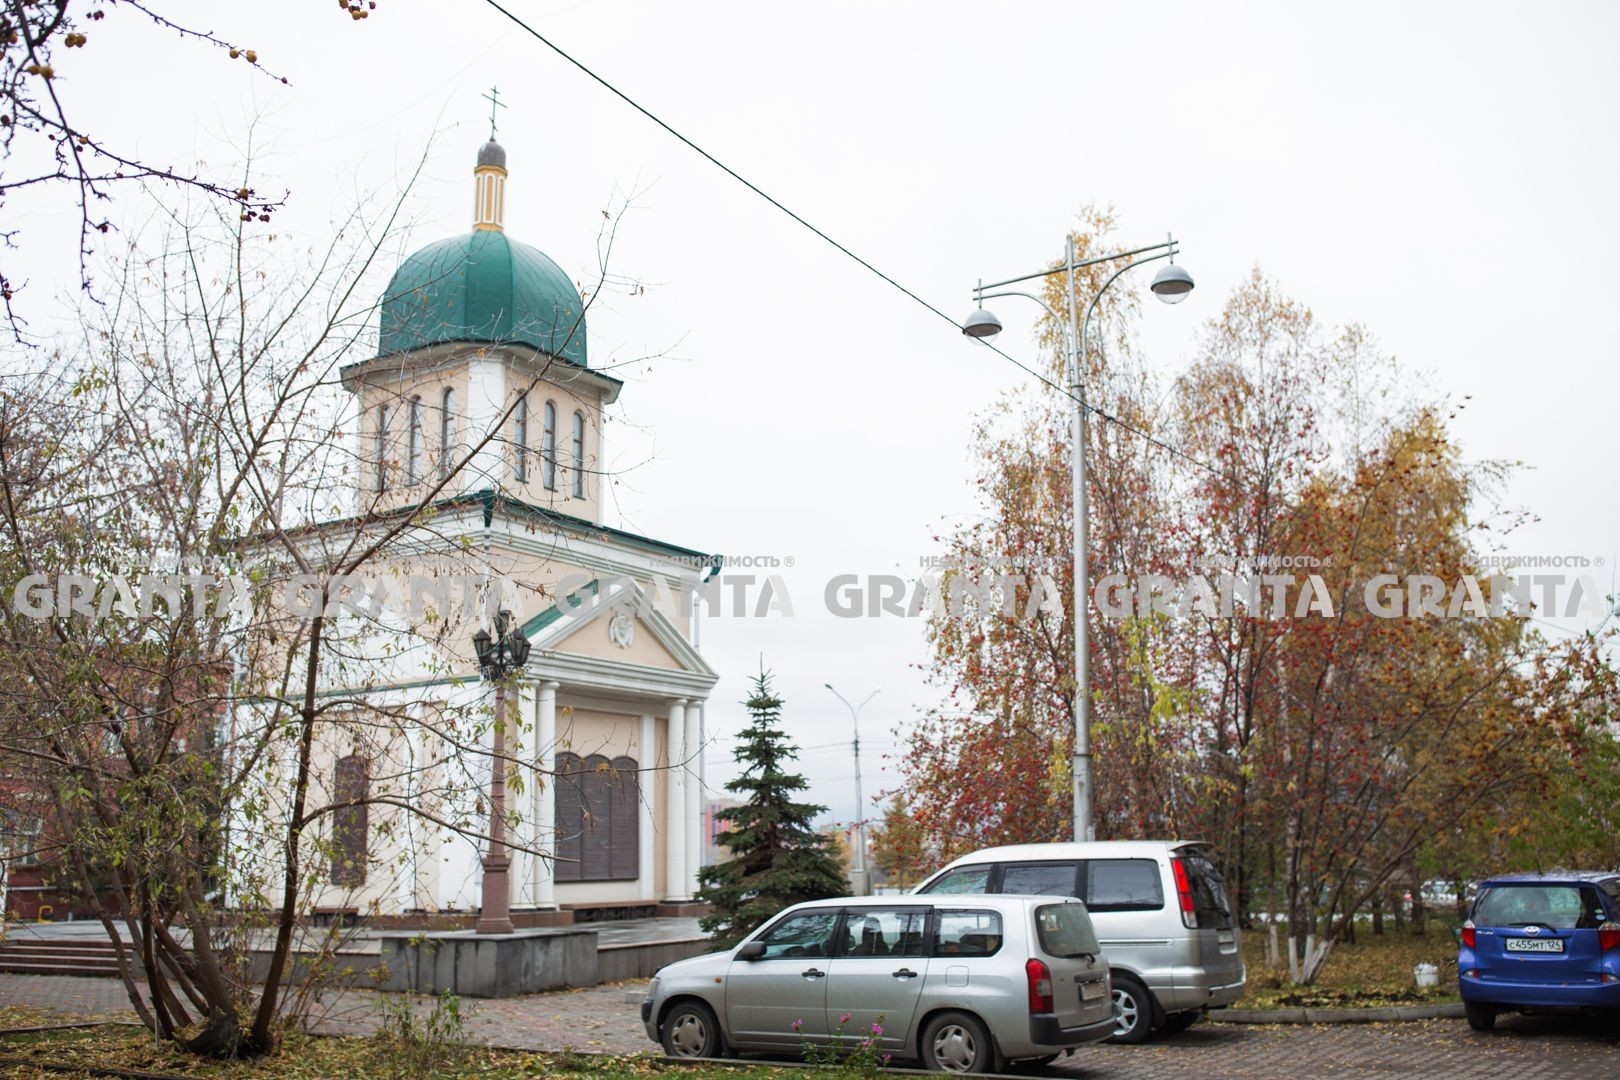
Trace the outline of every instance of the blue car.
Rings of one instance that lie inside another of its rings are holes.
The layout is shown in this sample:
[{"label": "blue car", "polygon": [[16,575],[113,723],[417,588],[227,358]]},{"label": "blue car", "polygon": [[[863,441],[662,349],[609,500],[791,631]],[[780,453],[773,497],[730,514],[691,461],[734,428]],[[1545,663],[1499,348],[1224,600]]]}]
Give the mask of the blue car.
[{"label": "blue car", "polygon": [[1462,931],[1458,962],[1459,982],[1468,1022],[1475,1031],[1491,1031],[1498,1013],[1505,1010],[1620,1009],[1620,873],[1610,871],[1504,875],[1482,882]]}]

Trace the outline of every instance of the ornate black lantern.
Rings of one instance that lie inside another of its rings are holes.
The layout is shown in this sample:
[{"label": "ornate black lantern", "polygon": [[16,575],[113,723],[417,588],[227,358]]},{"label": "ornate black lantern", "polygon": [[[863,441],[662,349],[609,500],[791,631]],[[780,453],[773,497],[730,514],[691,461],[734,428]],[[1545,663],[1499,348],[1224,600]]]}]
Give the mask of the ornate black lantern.
[{"label": "ornate black lantern", "polygon": [[497,680],[525,665],[530,652],[530,642],[516,625],[511,611],[503,610],[496,615],[494,636],[481,627],[473,636],[473,642],[481,673],[486,679]]}]

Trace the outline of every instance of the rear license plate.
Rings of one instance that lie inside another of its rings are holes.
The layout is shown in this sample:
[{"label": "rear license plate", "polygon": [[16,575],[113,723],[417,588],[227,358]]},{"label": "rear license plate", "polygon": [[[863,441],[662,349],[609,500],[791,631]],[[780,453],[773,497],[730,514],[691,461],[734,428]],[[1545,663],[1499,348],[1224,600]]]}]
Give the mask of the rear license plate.
[{"label": "rear license plate", "polygon": [[1564,939],[1554,938],[1550,939],[1532,938],[1505,938],[1504,943],[1504,949],[1508,952],[1551,953],[1563,953],[1565,949]]},{"label": "rear license plate", "polygon": [[1105,982],[1099,981],[1081,983],[1081,1001],[1088,1001],[1102,998],[1106,993]]}]

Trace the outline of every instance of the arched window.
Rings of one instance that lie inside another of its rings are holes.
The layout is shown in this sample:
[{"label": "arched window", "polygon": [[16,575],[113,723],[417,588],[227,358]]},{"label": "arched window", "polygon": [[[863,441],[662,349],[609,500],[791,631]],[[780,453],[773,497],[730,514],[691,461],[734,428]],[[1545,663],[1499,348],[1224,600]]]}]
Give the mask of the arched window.
[{"label": "arched window", "polygon": [[572,459],[573,476],[572,487],[574,497],[581,498],[585,497],[585,421],[582,413],[577,411],[573,415],[573,436]]},{"label": "arched window", "polygon": [[423,478],[422,463],[423,448],[422,403],[419,395],[413,395],[410,400],[408,413],[406,485],[415,485]]},{"label": "arched window", "polygon": [[640,797],[637,760],[623,756],[610,759],[599,754],[583,758],[571,753],[557,754],[554,786],[556,807],[555,881],[635,880],[639,874]]},{"label": "arched window", "polygon": [[439,451],[439,469],[441,478],[448,478],[455,463],[455,423],[454,410],[455,406],[454,389],[447,386],[442,392],[441,405]]},{"label": "arched window", "polygon": [[549,490],[556,490],[556,455],[557,411],[554,402],[548,400],[545,404],[543,414],[543,429],[542,462],[544,486]]},{"label": "arched window", "polygon": [[375,456],[376,468],[375,489],[379,494],[387,489],[388,456],[390,447],[390,409],[387,403],[377,405],[375,436]]},{"label": "arched window", "polygon": [[528,402],[526,393],[519,398],[514,415],[515,468],[514,479],[520,483],[526,482],[528,469],[527,454],[527,447],[529,431]]},{"label": "arched window", "polygon": [[369,796],[369,763],[366,757],[355,754],[337,760],[334,773],[333,794],[335,803],[358,802],[358,805],[341,806],[333,814],[330,882],[335,885],[352,888],[362,886],[366,880],[369,834],[369,806],[364,802]]}]

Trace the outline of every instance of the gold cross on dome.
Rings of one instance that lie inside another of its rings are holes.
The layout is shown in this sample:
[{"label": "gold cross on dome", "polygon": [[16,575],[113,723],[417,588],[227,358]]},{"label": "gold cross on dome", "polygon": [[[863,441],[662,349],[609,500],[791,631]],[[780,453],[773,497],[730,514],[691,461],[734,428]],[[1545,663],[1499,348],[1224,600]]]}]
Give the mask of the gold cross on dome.
[{"label": "gold cross on dome", "polygon": [[498,100],[499,94],[498,87],[492,86],[490,92],[480,96],[491,102],[491,127],[490,140],[494,142],[496,135],[496,129],[497,109],[506,106]]}]

